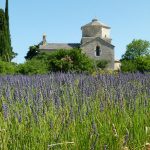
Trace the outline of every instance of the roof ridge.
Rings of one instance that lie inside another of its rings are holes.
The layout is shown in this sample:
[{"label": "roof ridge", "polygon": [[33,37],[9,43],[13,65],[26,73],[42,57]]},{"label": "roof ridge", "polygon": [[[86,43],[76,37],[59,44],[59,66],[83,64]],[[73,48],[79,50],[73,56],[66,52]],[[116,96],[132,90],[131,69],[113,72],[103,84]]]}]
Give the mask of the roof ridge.
[{"label": "roof ridge", "polygon": [[111,46],[116,47],[110,43],[99,37],[96,37],[91,40],[86,42],[86,43],[80,45],[82,46],[86,45],[86,44],[91,42],[95,40],[96,39],[100,39],[107,44],[109,44]]},{"label": "roof ridge", "polygon": [[95,25],[100,26],[107,28],[111,28],[109,26],[101,22],[97,19],[93,19],[92,21],[88,23],[81,27],[82,30],[83,27]]}]

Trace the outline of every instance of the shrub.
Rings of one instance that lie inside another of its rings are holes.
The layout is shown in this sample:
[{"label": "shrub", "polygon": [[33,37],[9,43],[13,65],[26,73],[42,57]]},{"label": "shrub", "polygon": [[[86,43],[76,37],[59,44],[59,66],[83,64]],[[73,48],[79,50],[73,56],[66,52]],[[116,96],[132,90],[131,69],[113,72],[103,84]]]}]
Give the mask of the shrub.
[{"label": "shrub", "polygon": [[92,60],[87,56],[83,53],[82,53],[81,49],[73,49],[69,50],[60,50],[55,52],[48,56],[49,70],[57,72],[56,71],[68,72],[66,71],[78,71],[76,72],[86,71],[90,72],[93,68],[94,65],[93,60]]},{"label": "shrub", "polygon": [[3,75],[8,74],[15,74],[16,72],[16,66],[18,66],[14,63],[9,62],[5,62],[0,60],[0,74],[5,74]]},{"label": "shrub", "polygon": [[135,61],[137,70],[140,72],[150,72],[150,55],[148,56],[138,57]]},{"label": "shrub", "polygon": [[141,72],[150,72],[150,57],[149,55],[147,56],[143,56],[135,58],[137,59],[131,60],[123,60],[121,63],[121,71],[124,72],[138,72],[136,71]]},{"label": "shrub", "polygon": [[121,71],[124,72],[136,72],[137,70],[137,68],[135,62],[132,60],[123,60],[121,63]]},{"label": "shrub", "polygon": [[18,65],[18,69],[17,72],[23,74],[31,74],[29,75],[34,74],[43,74],[48,73],[48,68],[45,62],[41,60],[33,59],[31,60],[26,61],[24,64],[22,64]]},{"label": "shrub", "polygon": [[106,60],[97,60],[96,63],[97,68],[104,69],[107,67],[108,61]]}]

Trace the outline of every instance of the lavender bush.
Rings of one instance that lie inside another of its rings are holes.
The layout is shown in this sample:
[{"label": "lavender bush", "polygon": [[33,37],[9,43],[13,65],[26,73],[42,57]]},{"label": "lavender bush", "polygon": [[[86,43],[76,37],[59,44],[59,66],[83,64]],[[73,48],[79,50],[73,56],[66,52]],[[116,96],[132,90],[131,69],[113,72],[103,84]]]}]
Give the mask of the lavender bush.
[{"label": "lavender bush", "polygon": [[24,76],[20,75],[14,76],[1,76],[0,79],[0,149],[9,150],[14,150],[18,149],[25,150],[63,149],[76,150],[100,149],[119,150],[126,148],[131,149],[140,149],[145,148],[145,143],[150,143],[150,135],[146,131],[150,126],[150,74],[142,74],[138,73],[134,74],[122,74],[112,75],[108,74],[102,75],[93,75],[70,73],[52,73],[48,75]]}]

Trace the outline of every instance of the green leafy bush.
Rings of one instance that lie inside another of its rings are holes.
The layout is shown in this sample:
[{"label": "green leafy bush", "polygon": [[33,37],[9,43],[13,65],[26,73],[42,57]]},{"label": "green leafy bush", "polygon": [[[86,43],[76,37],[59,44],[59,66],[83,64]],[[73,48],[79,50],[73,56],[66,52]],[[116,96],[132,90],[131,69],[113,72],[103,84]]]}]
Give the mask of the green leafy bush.
[{"label": "green leafy bush", "polygon": [[146,56],[138,57],[135,61],[137,70],[140,72],[146,72],[144,71],[149,72],[150,72],[150,55]]},{"label": "green leafy bush", "polygon": [[55,71],[53,72],[60,71],[64,72],[71,71],[75,71],[79,72],[84,71],[88,71],[88,72],[92,70],[94,65],[94,61],[87,56],[83,53],[82,53],[81,49],[77,49],[63,50],[64,49],[49,53],[42,53],[36,56],[35,58],[39,60],[43,60],[49,67],[49,71]]},{"label": "green leafy bush", "polygon": [[124,72],[135,72],[137,71],[142,72],[146,72],[150,71],[150,42],[148,41],[139,39],[137,40],[134,39],[132,42],[127,45],[126,51],[124,55],[122,56],[121,65],[121,70]]},{"label": "green leafy bush", "polygon": [[137,59],[131,60],[123,60],[121,63],[121,71],[124,72],[138,72],[136,71],[141,72],[150,72],[150,55],[146,56],[143,56],[135,58]]},{"label": "green leafy bush", "polygon": [[14,63],[9,62],[5,62],[0,60],[0,74],[5,74],[3,75],[8,74],[15,74],[16,72],[17,65]]},{"label": "green leafy bush", "polygon": [[96,66],[101,69],[105,69],[107,67],[108,61],[106,60],[97,60],[96,62]]},{"label": "green leafy bush", "polygon": [[45,62],[41,60],[33,59],[31,60],[26,61],[24,64],[22,64],[18,65],[18,68],[17,73],[24,74],[30,74],[28,75],[35,74],[43,74],[48,73],[48,68]]}]

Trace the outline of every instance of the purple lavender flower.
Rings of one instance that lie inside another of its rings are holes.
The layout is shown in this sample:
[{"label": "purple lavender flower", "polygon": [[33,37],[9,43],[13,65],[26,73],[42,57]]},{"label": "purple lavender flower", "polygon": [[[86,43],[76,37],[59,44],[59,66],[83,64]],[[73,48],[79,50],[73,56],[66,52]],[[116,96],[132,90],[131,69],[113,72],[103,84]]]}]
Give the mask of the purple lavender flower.
[{"label": "purple lavender flower", "polygon": [[3,103],[2,106],[3,114],[5,119],[9,118],[8,117],[8,108],[7,104]]}]

